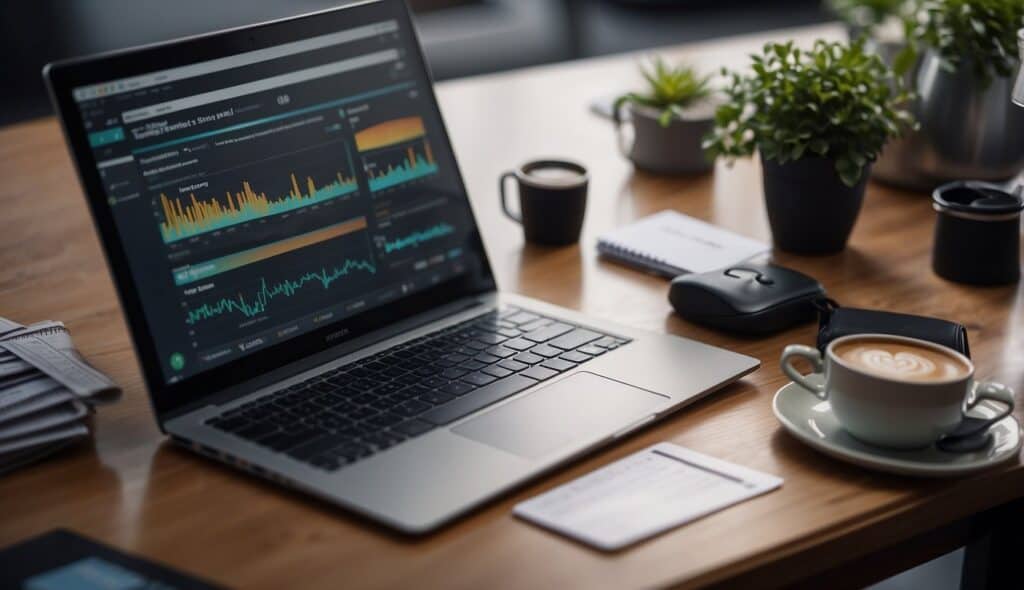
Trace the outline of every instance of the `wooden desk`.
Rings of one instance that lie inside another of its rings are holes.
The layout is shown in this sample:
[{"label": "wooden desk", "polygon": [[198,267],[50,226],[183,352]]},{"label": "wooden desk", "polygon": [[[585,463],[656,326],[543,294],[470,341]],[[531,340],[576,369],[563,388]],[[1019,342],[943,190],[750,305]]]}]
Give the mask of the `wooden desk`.
[{"label": "wooden desk", "polygon": [[[784,434],[770,411],[771,396],[784,382],[776,363],[783,344],[814,341],[812,325],[763,340],[736,339],[691,325],[671,315],[664,281],[599,261],[593,248],[597,234],[648,213],[670,207],[754,237],[769,239],[756,163],[745,162],[696,178],[666,178],[637,173],[616,153],[611,125],[587,112],[589,100],[636,84],[635,56],[623,56],[457,81],[440,86],[441,100],[501,287],[635,326],[687,336],[760,357],[763,369],[674,417],[500,499],[438,533],[421,540],[402,539],[330,507],[277,488],[170,446],[156,429],[111,284],[60,134],[51,119],[0,130],[0,314],[25,322],[51,318],[66,321],[85,356],[125,387],[125,400],[97,415],[95,443],[0,479],[0,546],[61,525],[221,582],[244,587],[389,587],[407,585],[458,587],[695,587],[717,583],[772,586],[839,571],[843,587],[946,550],[966,538],[960,519],[1024,496],[1024,468],[1018,465],[960,480],[928,481],[883,475],[830,460]],[[995,379],[1024,391],[1024,305],[1019,287],[976,289],[943,282],[929,268],[933,214],[927,197],[871,185],[848,251],[825,259],[778,255],[777,261],[815,276],[844,304],[944,316],[966,323],[981,377]],[[512,518],[512,504],[656,442],[668,440],[786,478],[781,490],[668,533],[620,554],[603,555]],[[519,228],[500,214],[496,188],[499,173],[540,154],[574,157],[594,173],[581,246],[550,250],[524,246]],[[839,27],[825,27],[691,45],[670,52],[706,67],[740,62],[768,39],[794,37],[805,43],[817,36],[839,37]]]}]

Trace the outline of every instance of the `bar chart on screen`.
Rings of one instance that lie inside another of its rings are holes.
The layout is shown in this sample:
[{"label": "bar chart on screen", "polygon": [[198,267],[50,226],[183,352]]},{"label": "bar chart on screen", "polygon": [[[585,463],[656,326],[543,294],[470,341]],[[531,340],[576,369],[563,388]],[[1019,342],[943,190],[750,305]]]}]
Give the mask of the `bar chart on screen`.
[{"label": "bar chart on screen", "polygon": [[306,176],[301,183],[295,173],[290,174],[290,189],[287,193],[270,196],[265,192],[259,191],[246,180],[242,181],[240,191],[226,192],[223,197],[198,197],[194,192],[185,197],[168,197],[165,193],[160,193],[160,206],[164,215],[160,227],[163,240],[167,243],[238,224],[291,211],[355,193],[359,190],[355,178],[345,176],[339,170],[334,177],[318,183],[312,176]]},{"label": "bar chart on screen", "polygon": [[362,160],[371,191],[375,193],[396,187],[437,173],[439,169],[429,142],[422,118],[418,116],[408,116],[383,121],[365,128],[355,133],[356,146]]}]

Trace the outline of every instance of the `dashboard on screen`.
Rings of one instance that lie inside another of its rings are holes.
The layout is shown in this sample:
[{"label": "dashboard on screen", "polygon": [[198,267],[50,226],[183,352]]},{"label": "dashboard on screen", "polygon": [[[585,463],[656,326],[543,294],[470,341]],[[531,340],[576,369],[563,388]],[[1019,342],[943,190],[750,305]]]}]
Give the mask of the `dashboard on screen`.
[{"label": "dashboard on screen", "polygon": [[219,58],[71,88],[71,92],[146,321],[164,381],[171,384],[451,280],[481,265],[481,250],[471,246],[476,227],[421,62],[410,58],[416,43],[402,20],[383,20]]}]

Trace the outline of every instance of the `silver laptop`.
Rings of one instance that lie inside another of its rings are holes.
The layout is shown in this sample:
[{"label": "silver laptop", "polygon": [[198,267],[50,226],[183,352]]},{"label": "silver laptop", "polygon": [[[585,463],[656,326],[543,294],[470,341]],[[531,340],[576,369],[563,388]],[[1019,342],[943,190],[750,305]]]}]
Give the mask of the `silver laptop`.
[{"label": "silver laptop", "polygon": [[130,328],[158,423],[173,440],[209,457],[311,494],[410,534],[429,531],[517,484],[660,418],[757,368],[758,360],[680,338],[649,333],[497,290],[493,277],[408,12],[401,0],[380,0],[266,24],[48,66],[45,71]]}]

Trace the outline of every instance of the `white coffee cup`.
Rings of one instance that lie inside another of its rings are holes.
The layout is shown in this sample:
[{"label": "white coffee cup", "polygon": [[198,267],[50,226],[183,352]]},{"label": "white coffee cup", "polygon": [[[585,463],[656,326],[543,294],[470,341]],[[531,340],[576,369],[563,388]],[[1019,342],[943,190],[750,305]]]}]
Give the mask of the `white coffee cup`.
[{"label": "white coffee cup", "polygon": [[[1013,391],[1005,385],[989,382],[973,382],[975,367],[967,357],[951,349],[924,340],[879,334],[859,334],[839,338],[829,343],[824,356],[814,347],[792,344],[784,349],[780,361],[782,371],[797,384],[822,400],[828,400],[838,421],[847,432],[866,443],[898,449],[925,448],[952,432],[964,421],[966,412],[983,400],[990,400],[1005,408],[995,416],[981,420],[971,419],[978,426],[971,431],[981,432],[1011,413],[1014,407]],[[817,374],[824,372],[824,383],[809,380],[790,363],[796,357],[808,359]],[[836,353],[837,348],[843,350],[844,358]]]}]

